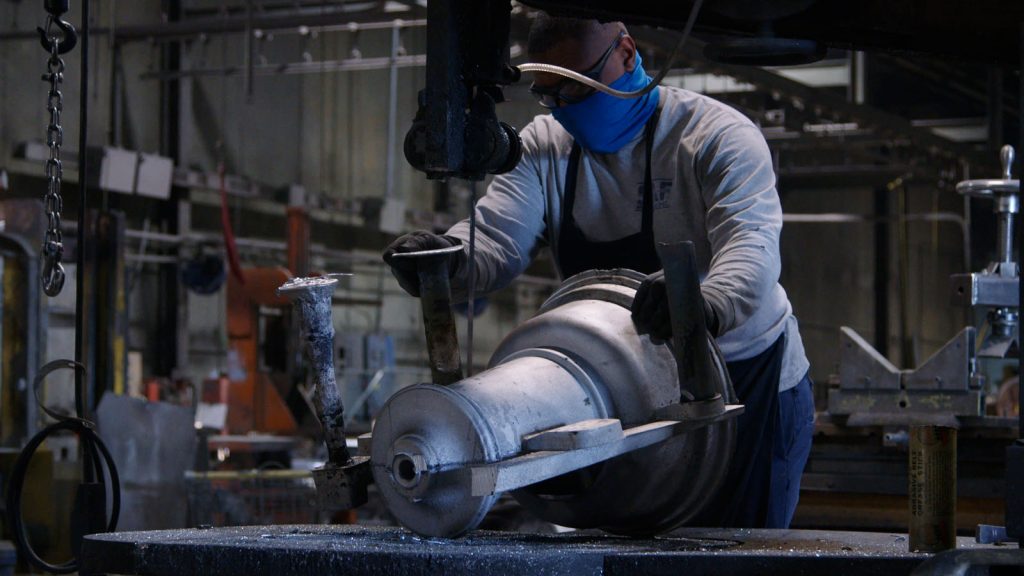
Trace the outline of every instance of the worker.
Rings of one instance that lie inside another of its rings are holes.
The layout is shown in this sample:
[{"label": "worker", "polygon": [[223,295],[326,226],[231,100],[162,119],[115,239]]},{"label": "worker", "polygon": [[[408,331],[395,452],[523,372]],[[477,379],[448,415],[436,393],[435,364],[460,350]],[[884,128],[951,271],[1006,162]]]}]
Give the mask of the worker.
[{"label": "worker", "polygon": [[[383,254],[403,289],[419,296],[416,270],[404,259],[391,259],[392,254],[462,245],[451,266],[453,291],[461,294],[471,280],[480,293],[502,288],[524,271],[541,248],[549,247],[563,279],[590,269],[628,268],[648,274],[638,291],[631,311],[639,332],[663,340],[671,335],[664,281],[655,243],[693,240],[699,263],[707,324],[724,356],[736,394],[746,409],[738,421],[735,453],[723,485],[704,516],[690,520],[690,525],[788,528],[796,507],[801,474],[809,454],[814,414],[809,366],[790,302],[779,280],[781,262],[779,248],[782,217],[770,152],[760,130],[739,112],[713,99],[683,89],[661,86],[636,99],[617,98],[555,74],[536,73],[530,91],[551,114],[539,115],[522,130],[523,159],[511,172],[495,177],[476,207],[475,279],[468,278],[469,221],[460,222],[442,235],[419,230],[396,239]],[[637,91],[651,82],[634,41],[623,24],[540,16],[532,23],[528,43],[529,60],[566,67],[621,91]]]}]

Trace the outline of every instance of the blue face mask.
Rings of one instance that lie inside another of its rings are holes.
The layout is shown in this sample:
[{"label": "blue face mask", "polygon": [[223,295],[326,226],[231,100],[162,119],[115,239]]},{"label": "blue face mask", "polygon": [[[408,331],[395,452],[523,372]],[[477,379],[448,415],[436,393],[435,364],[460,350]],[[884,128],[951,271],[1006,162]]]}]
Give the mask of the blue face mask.
[{"label": "blue face mask", "polygon": [[[553,109],[552,114],[583,148],[593,152],[604,153],[616,152],[630,142],[644,127],[658,104],[658,90],[655,89],[641,97],[628,99],[618,98],[598,91],[580,102]],[[625,73],[609,86],[620,91],[636,91],[646,86],[652,80],[645,72],[639,52],[637,53],[634,71]]]}]

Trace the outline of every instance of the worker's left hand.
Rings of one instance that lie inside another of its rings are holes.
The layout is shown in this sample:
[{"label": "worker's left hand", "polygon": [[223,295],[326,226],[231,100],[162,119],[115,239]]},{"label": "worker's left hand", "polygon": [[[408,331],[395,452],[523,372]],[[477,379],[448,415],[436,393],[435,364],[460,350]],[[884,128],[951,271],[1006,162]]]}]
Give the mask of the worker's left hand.
[{"label": "worker's left hand", "polygon": [[[404,235],[392,242],[383,253],[383,259],[390,267],[399,284],[406,292],[415,297],[420,297],[420,284],[417,269],[417,265],[414,261],[392,258],[397,253],[404,253],[447,248],[460,244],[460,240],[452,236],[435,234],[427,231],[419,230]],[[451,276],[455,273],[455,260],[454,256],[449,265],[449,272]]]},{"label": "worker's left hand", "polygon": [[[672,329],[665,282],[664,271],[658,271],[646,277],[637,291],[631,308],[633,321],[640,334],[649,334],[655,338],[666,340],[672,336]],[[717,316],[707,301],[703,299],[705,319],[707,328],[712,334],[717,336],[718,326]]]}]

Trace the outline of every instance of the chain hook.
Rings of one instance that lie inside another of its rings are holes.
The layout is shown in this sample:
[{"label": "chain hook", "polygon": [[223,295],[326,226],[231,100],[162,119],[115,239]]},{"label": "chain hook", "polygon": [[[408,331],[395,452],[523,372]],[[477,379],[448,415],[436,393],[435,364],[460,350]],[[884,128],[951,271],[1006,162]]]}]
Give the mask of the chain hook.
[{"label": "chain hook", "polygon": [[[74,26],[59,16],[54,16],[50,15],[47,20],[46,30],[41,27],[37,27],[41,45],[48,53],[64,54],[71,51],[77,45],[77,33]],[[51,33],[51,26],[55,26],[63,33],[63,38],[59,38],[55,35]]]},{"label": "chain hook", "polygon": [[42,267],[40,279],[44,293],[50,297],[56,297],[61,291],[63,287],[65,279],[65,272],[61,260],[63,252],[63,247],[62,243],[51,240],[44,242],[42,257]]}]

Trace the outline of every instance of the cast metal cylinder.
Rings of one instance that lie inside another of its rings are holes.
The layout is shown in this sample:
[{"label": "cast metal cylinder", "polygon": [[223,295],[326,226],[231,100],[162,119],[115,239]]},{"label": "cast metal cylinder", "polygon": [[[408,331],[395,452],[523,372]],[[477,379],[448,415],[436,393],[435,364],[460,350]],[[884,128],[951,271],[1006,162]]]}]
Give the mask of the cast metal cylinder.
[{"label": "cast metal cylinder", "polygon": [[[676,363],[668,345],[637,334],[630,315],[630,305],[644,275],[628,270],[586,272],[568,279],[533,318],[511,332],[495,352],[488,370],[448,386],[421,384],[402,389],[389,400],[375,422],[371,447],[374,479],[390,511],[406,528],[430,536],[457,536],[477,526],[499,495],[473,497],[466,465],[494,462],[521,454],[523,436],[564,425],[590,419],[617,418],[624,428],[652,422],[656,411],[680,399]],[[719,487],[734,449],[735,421],[730,419],[556,478],[515,491],[516,498],[537,516],[557,524],[582,528],[595,527],[623,534],[650,534],[670,530],[700,512]],[[728,400],[735,400],[720,353],[711,342],[714,390]]]}]

